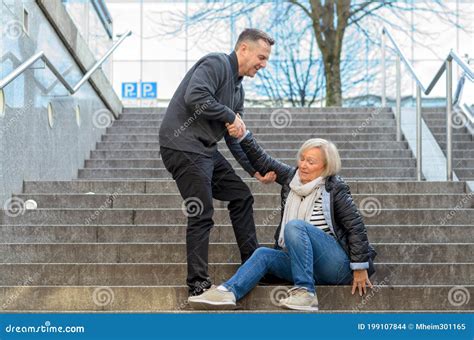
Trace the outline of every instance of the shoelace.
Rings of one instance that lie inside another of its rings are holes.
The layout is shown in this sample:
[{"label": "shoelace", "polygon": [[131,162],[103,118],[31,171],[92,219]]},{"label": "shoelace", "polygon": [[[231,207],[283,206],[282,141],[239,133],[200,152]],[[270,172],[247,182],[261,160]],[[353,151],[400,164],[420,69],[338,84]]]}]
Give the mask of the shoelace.
[{"label": "shoelace", "polygon": [[307,293],[307,290],[305,288],[301,287],[292,287],[288,292],[289,296],[295,296]]}]

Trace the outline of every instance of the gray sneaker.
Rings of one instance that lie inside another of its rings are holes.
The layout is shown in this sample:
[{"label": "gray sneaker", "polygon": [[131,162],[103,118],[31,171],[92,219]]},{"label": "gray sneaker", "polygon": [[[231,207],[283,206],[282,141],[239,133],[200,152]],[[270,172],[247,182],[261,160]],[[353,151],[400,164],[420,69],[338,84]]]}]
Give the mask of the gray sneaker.
[{"label": "gray sneaker", "polygon": [[318,300],[316,294],[314,296],[309,293],[306,288],[300,287],[294,287],[288,291],[289,296],[280,300],[279,302],[281,307],[294,310],[311,311],[318,311]]},{"label": "gray sneaker", "polygon": [[217,289],[217,287],[213,287],[201,294],[202,295],[188,297],[188,301],[189,305],[194,309],[199,309],[210,310],[208,309],[217,310],[221,310],[236,309],[236,300],[234,295],[232,292],[228,292],[222,291]]}]

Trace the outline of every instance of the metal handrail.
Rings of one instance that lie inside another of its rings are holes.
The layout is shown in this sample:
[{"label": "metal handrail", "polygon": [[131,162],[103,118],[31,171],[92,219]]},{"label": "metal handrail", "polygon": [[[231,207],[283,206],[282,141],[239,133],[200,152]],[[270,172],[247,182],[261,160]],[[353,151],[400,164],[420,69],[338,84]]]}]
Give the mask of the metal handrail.
[{"label": "metal handrail", "polygon": [[474,84],[474,79],[470,78],[465,72],[463,72],[457,84],[453,100],[453,110],[455,111],[455,115],[458,115],[458,121],[460,120],[462,121],[464,116],[466,123],[466,127],[471,134],[474,135],[474,115],[473,104],[469,103],[464,103],[464,92],[465,92],[464,88],[466,80]]},{"label": "metal handrail", "polygon": [[382,34],[386,34],[386,35],[392,43],[394,47],[401,59],[408,68],[414,79],[421,88],[426,96],[431,92],[435,85],[446,69],[446,65],[445,61],[456,61],[470,79],[474,78],[474,72],[466,62],[461,59],[456,52],[455,53],[452,49],[443,62],[433,79],[427,87],[425,87],[411,64],[408,59],[401,50],[393,37],[389,31],[384,27],[382,30]]},{"label": "metal handrail", "polygon": [[27,69],[40,59],[43,60],[48,67],[57,78],[61,82],[71,95],[77,92],[80,88],[92,75],[104,62],[125,39],[133,33],[129,30],[118,39],[114,44],[104,55],[100,60],[96,62],[93,66],[81,79],[75,86],[71,86],[52,63],[42,50],[28,59],[20,65],[3,79],[0,82],[0,90],[2,89],[14,80],[19,76]]},{"label": "metal handrail", "polygon": [[467,63],[460,58],[457,53],[451,50],[432,80],[426,88],[420,78],[409,61],[404,54],[389,31],[383,26],[382,33],[382,106],[386,106],[386,82],[385,47],[385,37],[387,36],[394,46],[397,57],[396,62],[396,90],[397,94],[396,103],[397,141],[401,141],[401,71],[400,62],[403,61],[416,83],[417,88],[416,93],[416,138],[417,160],[417,180],[421,181],[422,173],[422,146],[421,125],[422,93],[428,95],[437,83],[446,70],[446,95],[447,103],[446,107],[447,121],[446,129],[447,133],[446,155],[447,159],[447,181],[453,181],[452,152],[452,115],[453,111],[452,84],[452,61],[455,61],[463,70],[469,78],[474,79],[474,72]]}]

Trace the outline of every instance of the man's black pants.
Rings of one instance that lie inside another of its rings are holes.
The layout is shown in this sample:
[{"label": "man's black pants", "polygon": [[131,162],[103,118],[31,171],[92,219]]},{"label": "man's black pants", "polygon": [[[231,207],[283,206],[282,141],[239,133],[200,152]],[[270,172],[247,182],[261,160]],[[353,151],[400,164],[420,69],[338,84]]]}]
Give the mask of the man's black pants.
[{"label": "man's black pants", "polygon": [[230,164],[217,150],[212,158],[203,155],[160,147],[161,157],[166,168],[172,175],[175,181],[187,207],[188,224],[186,234],[187,262],[187,283],[191,288],[198,282],[209,280],[208,271],[208,252],[210,231],[214,224],[213,219],[213,198],[223,201],[229,201],[228,208],[234,232],[240,252],[242,263],[247,260],[258,246],[255,225],[253,217],[253,197],[248,187],[236,173]]}]

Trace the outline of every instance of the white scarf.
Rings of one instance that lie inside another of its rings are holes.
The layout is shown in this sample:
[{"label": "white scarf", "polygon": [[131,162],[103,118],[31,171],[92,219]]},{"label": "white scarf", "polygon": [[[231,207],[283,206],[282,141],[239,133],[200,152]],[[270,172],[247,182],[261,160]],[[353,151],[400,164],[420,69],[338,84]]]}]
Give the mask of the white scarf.
[{"label": "white scarf", "polygon": [[308,183],[302,185],[298,170],[290,183],[291,190],[288,196],[285,204],[278,244],[283,248],[285,247],[284,234],[285,227],[288,222],[295,219],[303,220],[309,222],[312,214],[315,201],[321,196],[325,181],[325,177],[319,177]]}]

